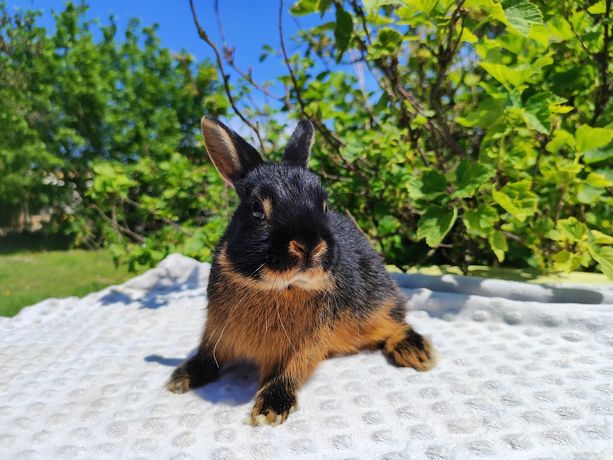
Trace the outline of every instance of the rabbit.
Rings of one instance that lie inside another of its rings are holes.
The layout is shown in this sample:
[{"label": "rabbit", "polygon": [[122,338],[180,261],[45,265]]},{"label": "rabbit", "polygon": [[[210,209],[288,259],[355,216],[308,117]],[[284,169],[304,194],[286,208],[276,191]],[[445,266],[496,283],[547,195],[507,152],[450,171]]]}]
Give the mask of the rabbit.
[{"label": "rabbit", "polygon": [[435,366],[435,352],[430,342],[404,321],[406,300],[388,273],[380,257],[352,220],[328,208],[327,194],[318,177],[307,169],[315,133],[309,120],[300,121],[289,140],[280,163],[264,162],[254,147],[219,121],[203,117],[201,124],[206,149],[214,165],[224,180],[234,188],[241,201],[214,252],[207,291],[208,301],[207,318],[200,344],[195,355],[177,367],[167,383],[167,389],[175,393],[183,393],[213,381],[219,376],[221,366],[233,360],[250,360],[258,366],[260,382],[250,420],[253,425],[283,423],[296,407],[296,393],[315,370],[319,362],[333,355],[355,353],[362,349],[380,349],[397,365],[425,371]]}]

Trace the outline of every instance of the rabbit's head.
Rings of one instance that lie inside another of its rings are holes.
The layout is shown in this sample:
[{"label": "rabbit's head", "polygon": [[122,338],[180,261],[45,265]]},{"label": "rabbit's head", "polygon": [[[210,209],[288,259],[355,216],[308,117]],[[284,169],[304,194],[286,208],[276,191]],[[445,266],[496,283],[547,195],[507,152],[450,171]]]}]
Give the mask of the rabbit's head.
[{"label": "rabbit's head", "polygon": [[227,230],[219,258],[220,263],[250,286],[263,290],[295,288],[307,290],[323,290],[329,287],[329,272],[334,260],[335,242],[331,231],[327,206],[327,194],[318,177],[307,169],[313,141],[313,125],[308,121],[301,121],[290,138],[280,163],[264,162],[254,147],[222,123],[205,117],[201,125],[207,151],[213,163],[225,181],[234,187],[240,199],[240,203]]}]

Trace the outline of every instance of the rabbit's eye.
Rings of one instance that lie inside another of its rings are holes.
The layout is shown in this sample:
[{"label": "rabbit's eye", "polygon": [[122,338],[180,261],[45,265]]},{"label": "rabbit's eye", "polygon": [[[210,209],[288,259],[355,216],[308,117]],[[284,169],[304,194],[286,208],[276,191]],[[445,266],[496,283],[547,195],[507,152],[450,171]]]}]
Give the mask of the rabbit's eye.
[{"label": "rabbit's eye", "polygon": [[263,210],[262,204],[258,201],[254,201],[251,206],[252,214],[255,218],[259,220],[263,220],[265,217],[264,208]]}]

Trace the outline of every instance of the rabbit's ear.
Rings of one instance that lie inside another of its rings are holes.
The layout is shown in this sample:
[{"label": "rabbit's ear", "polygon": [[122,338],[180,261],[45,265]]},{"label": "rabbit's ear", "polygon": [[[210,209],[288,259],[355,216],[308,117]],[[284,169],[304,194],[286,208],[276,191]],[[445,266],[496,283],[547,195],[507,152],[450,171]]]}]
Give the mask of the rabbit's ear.
[{"label": "rabbit's ear", "polygon": [[311,155],[311,149],[314,139],[314,129],[312,123],[307,120],[301,120],[298,124],[289,140],[283,155],[282,161],[301,167],[307,168],[309,159]]},{"label": "rabbit's ear", "polygon": [[263,162],[256,149],[235,132],[220,122],[206,117],[201,118],[201,128],[207,152],[214,165],[225,181],[234,186],[235,182],[246,176],[248,172],[256,167]]}]

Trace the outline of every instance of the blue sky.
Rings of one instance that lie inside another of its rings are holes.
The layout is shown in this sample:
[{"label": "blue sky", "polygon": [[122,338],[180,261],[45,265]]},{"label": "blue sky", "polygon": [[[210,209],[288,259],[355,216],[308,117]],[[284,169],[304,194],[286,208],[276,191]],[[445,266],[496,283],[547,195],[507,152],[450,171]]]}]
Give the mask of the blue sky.
[{"label": "blue sky", "polygon": [[[275,49],[279,49],[278,22],[279,0],[219,0],[220,10],[228,45],[236,47],[235,58],[238,65],[245,70],[249,67],[253,67],[253,74],[256,81],[269,80],[285,72],[282,58],[272,57],[262,63],[258,62],[263,44],[269,44]],[[177,51],[183,48],[200,60],[206,57],[213,59],[214,55],[207,45],[198,38],[191,16],[188,0],[89,0],[89,18],[99,18],[104,24],[111,13],[116,16],[120,26],[124,26],[131,17],[140,18],[142,25],[159,24],[158,34],[164,46]],[[8,0],[8,9],[19,8],[39,9],[45,13],[41,24],[50,27],[53,23],[50,11],[63,9],[65,2],[61,0]],[[295,18],[289,14],[288,10],[295,0],[285,0],[284,26],[286,46],[292,48],[289,37],[297,32],[299,27],[308,28],[321,21],[318,14]],[[211,37],[219,46],[221,42],[217,27],[212,0],[194,0],[200,22]]]}]

